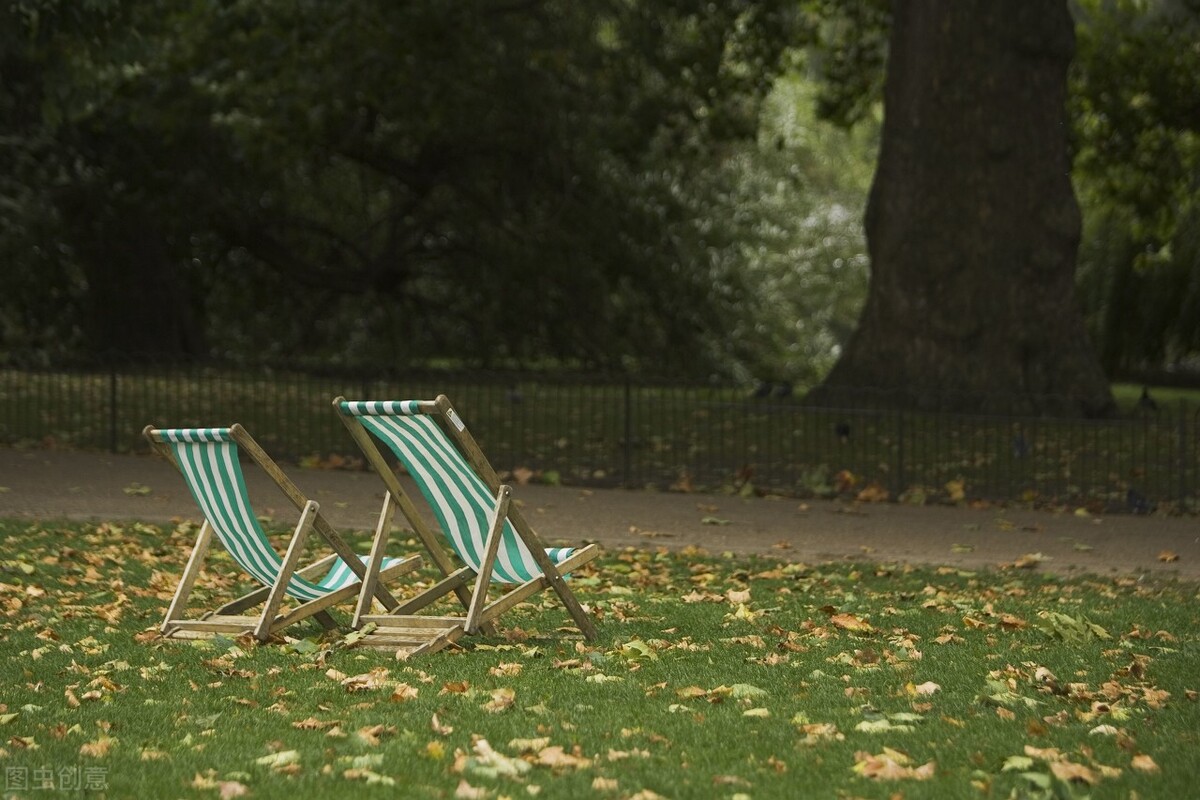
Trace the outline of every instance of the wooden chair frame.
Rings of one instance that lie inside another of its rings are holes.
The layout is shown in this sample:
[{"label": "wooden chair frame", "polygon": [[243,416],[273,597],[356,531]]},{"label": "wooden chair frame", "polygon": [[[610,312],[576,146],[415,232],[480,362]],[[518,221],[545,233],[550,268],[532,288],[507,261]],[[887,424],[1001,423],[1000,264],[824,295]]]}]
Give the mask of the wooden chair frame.
[{"label": "wooden chair frame", "polygon": [[[278,486],[301,513],[272,586],[263,586],[194,619],[185,618],[185,610],[196,580],[203,567],[213,536],[213,529],[208,519],[204,520],[160,630],[167,638],[201,638],[219,633],[252,633],[257,640],[264,642],[287,626],[312,616],[327,630],[338,627],[328,609],[361,594],[369,569],[319,511],[319,504],[307,498],[240,424],[234,424],[229,429],[231,438]],[[309,580],[316,579],[330,569],[340,557],[359,580],[319,598],[302,603],[282,614],[278,611],[287,595],[287,586],[293,575]],[[382,552],[373,550],[371,556],[375,569],[372,575],[371,594],[390,610],[400,604],[385,587],[386,582],[419,568],[423,562],[421,556],[414,555],[380,570]],[[331,548],[333,553],[305,567],[299,567],[299,560],[309,536],[314,529]],[[149,425],[142,430],[153,450],[168,459],[177,470],[184,473],[169,446],[155,438],[155,426]],[[256,617],[241,614],[261,604],[263,609]]]},{"label": "wooden chair frame", "polygon": [[[467,611],[464,626],[466,633],[494,632],[494,621],[507,610],[548,587],[554,590],[586,639],[593,640],[597,635],[593,622],[567,585],[564,576],[593,560],[601,552],[595,544],[581,548],[556,566],[546,552],[546,544],[531,527],[512,498],[512,488],[502,483],[445,394],[417,404],[419,413],[432,416],[496,499],[479,574],[469,566],[455,567],[442,542],[443,538],[424,519],[358,417],[343,410],[344,397],[337,397],[332,404],[370,465],[377,471],[387,488],[381,518],[355,618],[356,626],[372,621],[384,624],[391,618],[412,615],[453,592]],[[409,523],[443,577],[433,586],[377,618],[367,615],[377,564],[374,547],[383,547],[392,516],[397,509]],[[488,599],[491,574],[506,519],[524,543],[543,574],[518,585],[493,600]]]}]

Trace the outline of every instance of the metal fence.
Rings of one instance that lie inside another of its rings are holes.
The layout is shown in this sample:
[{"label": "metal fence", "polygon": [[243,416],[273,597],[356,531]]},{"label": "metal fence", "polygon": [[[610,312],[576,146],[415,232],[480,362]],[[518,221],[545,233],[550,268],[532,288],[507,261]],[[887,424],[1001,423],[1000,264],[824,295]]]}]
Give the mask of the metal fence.
[{"label": "metal fence", "polygon": [[210,426],[241,422],[275,457],[311,466],[353,468],[359,465],[355,448],[329,404],[339,394],[351,399],[429,399],[440,393],[449,395],[497,469],[523,479],[583,485],[667,488],[929,502],[980,499],[1082,505],[1103,511],[1200,510],[1200,469],[1197,462],[1200,407],[1183,403],[1103,420],[1055,419],[998,413],[984,415],[890,410],[885,397],[861,398],[849,408],[814,407],[787,393],[760,394],[725,385],[685,385],[636,378],[554,374],[427,371],[387,377],[259,368],[124,366],[65,370],[0,370],[0,444],[142,453],[147,449],[139,434],[143,426]]}]

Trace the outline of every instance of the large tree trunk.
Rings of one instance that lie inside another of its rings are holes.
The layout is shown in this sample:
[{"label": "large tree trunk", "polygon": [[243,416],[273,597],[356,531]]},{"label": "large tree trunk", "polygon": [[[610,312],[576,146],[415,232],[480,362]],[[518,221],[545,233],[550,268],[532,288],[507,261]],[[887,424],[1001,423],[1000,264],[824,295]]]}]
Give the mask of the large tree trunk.
[{"label": "large tree trunk", "polygon": [[1074,295],[1074,272],[1081,218],[1070,181],[1065,112],[1066,74],[1074,47],[1073,24],[1064,0],[896,0],[890,45],[881,151],[867,209],[866,228],[872,272],[868,298],[856,333],[815,399],[847,402],[866,389],[882,390],[873,397],[918,407],[1045,414],[1104,415],[1115,409],[1109,386],[1090,345]]}]

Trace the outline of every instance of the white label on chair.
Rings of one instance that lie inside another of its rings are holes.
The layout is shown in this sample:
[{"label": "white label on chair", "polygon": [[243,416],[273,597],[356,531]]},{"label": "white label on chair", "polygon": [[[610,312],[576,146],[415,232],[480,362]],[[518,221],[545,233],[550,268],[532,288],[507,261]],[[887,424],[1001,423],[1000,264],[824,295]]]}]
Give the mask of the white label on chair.
[{"label": "white label on chair", "polygon": [[448,413],[448,418],[450,421],[460,432],[465,430],[465,425],[454,410],[450,409]]}]

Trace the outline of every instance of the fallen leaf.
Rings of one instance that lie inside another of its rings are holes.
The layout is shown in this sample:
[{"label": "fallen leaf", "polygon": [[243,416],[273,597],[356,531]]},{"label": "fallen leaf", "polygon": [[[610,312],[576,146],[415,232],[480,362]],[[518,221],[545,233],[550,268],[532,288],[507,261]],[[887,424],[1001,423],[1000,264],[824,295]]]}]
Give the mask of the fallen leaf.
[{"label": "fallen leaf", "polygon": [[512,706],[515,700],[515,693],[513,689],[502,687],[492,691],[490,700],[481,707],[490,713],[500,713]]},{"label": "fallen leaf", "polygon": [[418,695],[418,688],[405,683],[402,683],[396,686],[389,698],[392,702],[405,702],[415,700]]},{"label": "fallen leaf", "polygon": [[1151,773],[1159,772],[1160,768],[1150,755],[1143,754],[1137,754],[1131,760],[1131,767],[1140,771]]},{"label": "fallen leaf", "polygon": [[839,628],[856,633],[868,633],[874,630],[872,626],[867,622],[851,614],[845,613],[835,613],[830,618],[830,623]]},{"label": "fallen leaf", "polygon": [[1178,554],[1169,550],[1162,550],[1158,556],[1158,560],[1167,563],[1175,562],[1179,560]]},{"label": "fallen leaf", "polygon": [[464,778],[457,787],[454,795],[457,800],[484,800],[488,795],[488,791],[484,788],[471,786]]},{"label": "fallen leaf", "polygon": [[855,754],[856,761],[853,771],[863,776],[876,780],[928,780],[934,776],[936,769],[936,763],[931,761],[919,767],[910,767],[911,759],[904,753],[885,747],[883,752],[874,755],[861,750]]},{"label": "fallen leaf", "polygon": [[255,759],[255,764],[262,766],[266,766],[276,769],[281,769],[299,763],[300,759],[300,753],[296,750],[284,750]]},{"label": "fallen leaf", "polygon": [[509,663],[501,663],[495,667],[489,668],[489,674],[498,677],[516,676],[523,670],[523,664],[516,662]]},{"label": "fallen leaf", "polygon": [[341,723],[341,720],[321,721],[312,716],[307,719],[291,723],[293,728],[304,730],[321,730],[335,727]]},{"label": "fallen leaf", "polygon": [[247,795],[250,792],[247,786],[237,781],[220,781],[217,786],[221,800],[229,800]]},{"label": "fallen leaf", "polygon": [[101,758],[107,755],[117,740],[107,736],[101,735],[97,740],[83,744],[80,748],[80,755],[96,758]]},{"label": "fallen leaf", "polygon": [[565,752],[562,746],[550,746],[537,753],[537,764],[555,769],[578,769],[591,766],[591,760],[575,754]]},{"label": "fallen leaf", "polygon": [[1076,781],[1092,786],[1098,782],[1099,778],[1094,770],[1087,766],[1067,761],[1053,761],[1048,763],[1052,773],[1059,779],[1066,782]]}]

